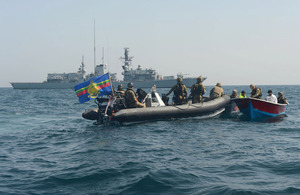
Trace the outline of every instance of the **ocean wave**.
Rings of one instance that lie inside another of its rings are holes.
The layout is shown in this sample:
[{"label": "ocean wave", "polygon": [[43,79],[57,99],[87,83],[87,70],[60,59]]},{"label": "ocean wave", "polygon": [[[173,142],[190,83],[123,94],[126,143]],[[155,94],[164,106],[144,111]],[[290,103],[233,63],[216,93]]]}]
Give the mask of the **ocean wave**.
[{"label": "ocean wave", "polygon": [[182,172],[171,169],[162,169],[164,170],[151,171],[138,180],[126,186],[124,186],[124,190],[117,193],[124,194],[184,194],[191,193],[196,185],[195,180],[199,180],[197,176],[193,174],[182,173]]}]

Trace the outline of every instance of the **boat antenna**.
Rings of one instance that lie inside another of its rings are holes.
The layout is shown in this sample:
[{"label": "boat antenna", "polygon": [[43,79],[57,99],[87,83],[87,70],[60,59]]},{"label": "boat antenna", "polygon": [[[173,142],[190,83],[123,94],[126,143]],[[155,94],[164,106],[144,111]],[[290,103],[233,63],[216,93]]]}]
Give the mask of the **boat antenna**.
[{"label": "boat antenna", "polygon": [[96,42],[95,37],[96,39],[95,34],[95,18],[94,20],[94,73],[96,76]]},{"label": "boat antenna", "polygon": [[102,63],[104,66],[104,47],[102,47]]}]

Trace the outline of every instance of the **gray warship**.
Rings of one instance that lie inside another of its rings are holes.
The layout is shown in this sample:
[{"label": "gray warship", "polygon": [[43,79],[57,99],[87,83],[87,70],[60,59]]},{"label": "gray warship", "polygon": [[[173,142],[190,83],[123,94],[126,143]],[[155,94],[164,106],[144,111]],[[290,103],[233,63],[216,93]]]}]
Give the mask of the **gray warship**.
[{"label": "gray warship", "polygon": [[[74,88],[74,86],[87,80],[94,77],[95,75],[96,74],[92,74],[86,75],[85,65],[84,62],[84,58],[82,58],[82,62],[77,72],[71,73],[48,73],[47,80],[43,82],[12,82],[10,83],[14,89],[63,89]],[[100,74],[99,70],[103,65],[102,66],[98,65],[96,70],[98,70],[94,72]]]},{"label": "gray warship", "polygon": [[[147,69],[142,69],[140,65],[135,69],[131,68],[131,64],[132,62],[133,56],[129,57],[129,48],[124,48],[124,57],[120,57],[120,58],[124,64],[122,66],[123,70],[122,74],[124,77],[122,81],[120,81],[114,80],[115,76],[116,75],[113,75],[112,80],[113,86],[116,87],[120,84],[122,84],[125,88],[129,82],[133,83],[135,88],[150,88],[154,85],[156,85],[156,88],[170,88],[176,84],[177,82],[177,78],[179,77],[183,78],[183,82],[187,87],[191,87],[197,80],[197,78],[192,78],[190,77],[184,78],[184,74],[180,73],[177,74],[177,76],[163,76],[159,74],[157,74],[156,70],[152,69],[153,68]],[[205,81],[206,77],[204,77]]]},{"label": "gray warship", "polygon": [[[185,78],[183,73],[178,73],[177,76],[164,76],[157,74],[156,70],[152,69],[143,69],[140,65],[135,69],[131,68],[133,56],[129,57],[129,48],[125,47],[124,50],[124,57],[120,57],[123,63],[122,67],[123,69],[122,75],[124,76],[123,80],[118,80],[116,74],[117,73],[110,73],[112,84],[114,88],[121,84],[126,87],[129,82],[133,83],[135,88],[151,88],[154,84],[158,88],[170,88],[176,84],[176,79],[179,77],[183,78],[183,83],[188,87],[190,87],[196,82],[197,78],[193,78],[189,77]],[[107,73],[107,65],[103,64],[96,65],[95,68],[94,73],[86,74],[84,59],[82,59],[82,62],[77,72],[71,73],[49,73],[46,81],[42,82],[11,82],[12,87],[15,89],[66,89],[71,88],[73,89],[75,85],[79,84],[94,77],[100,75]],[[206,78],[204,76],[204,81]]]}]

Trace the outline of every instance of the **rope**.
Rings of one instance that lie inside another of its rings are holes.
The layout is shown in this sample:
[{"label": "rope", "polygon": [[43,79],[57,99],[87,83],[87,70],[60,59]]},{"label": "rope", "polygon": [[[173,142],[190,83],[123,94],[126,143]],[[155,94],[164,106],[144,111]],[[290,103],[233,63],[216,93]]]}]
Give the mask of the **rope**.
[{"label": "rope", "polygon": [[184,110],[188,109],[191,105],[191,103],[188,103],[188,106],[185,108],[181,108],[175,105],[173,106],[176,108],[181,109],[179,110]]},{"label": "rope", "polygon": [[201,105],[199,106],[197,106],[193,104],[190,106],[196,107],[194,108],[199,108],[203,107],[203,101],[201,101]]}]

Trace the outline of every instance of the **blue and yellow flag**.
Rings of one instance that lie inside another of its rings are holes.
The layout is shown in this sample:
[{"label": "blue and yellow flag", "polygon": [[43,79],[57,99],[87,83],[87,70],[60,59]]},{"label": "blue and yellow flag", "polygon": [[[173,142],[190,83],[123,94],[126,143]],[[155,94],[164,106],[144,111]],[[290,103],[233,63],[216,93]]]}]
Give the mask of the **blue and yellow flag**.
[{"label": "blue and yellow flag", "polygon": [[83,103],[90,100],[90,99],[94,99],[101,96],[110,94],[112,93],[112,89],[110,81],[109,75],[107,72],[106,74],[98,76],[95,77],[89,80],[77,85],[74,87],[76,95],[78,96],[80,104],[81,103]]}]

